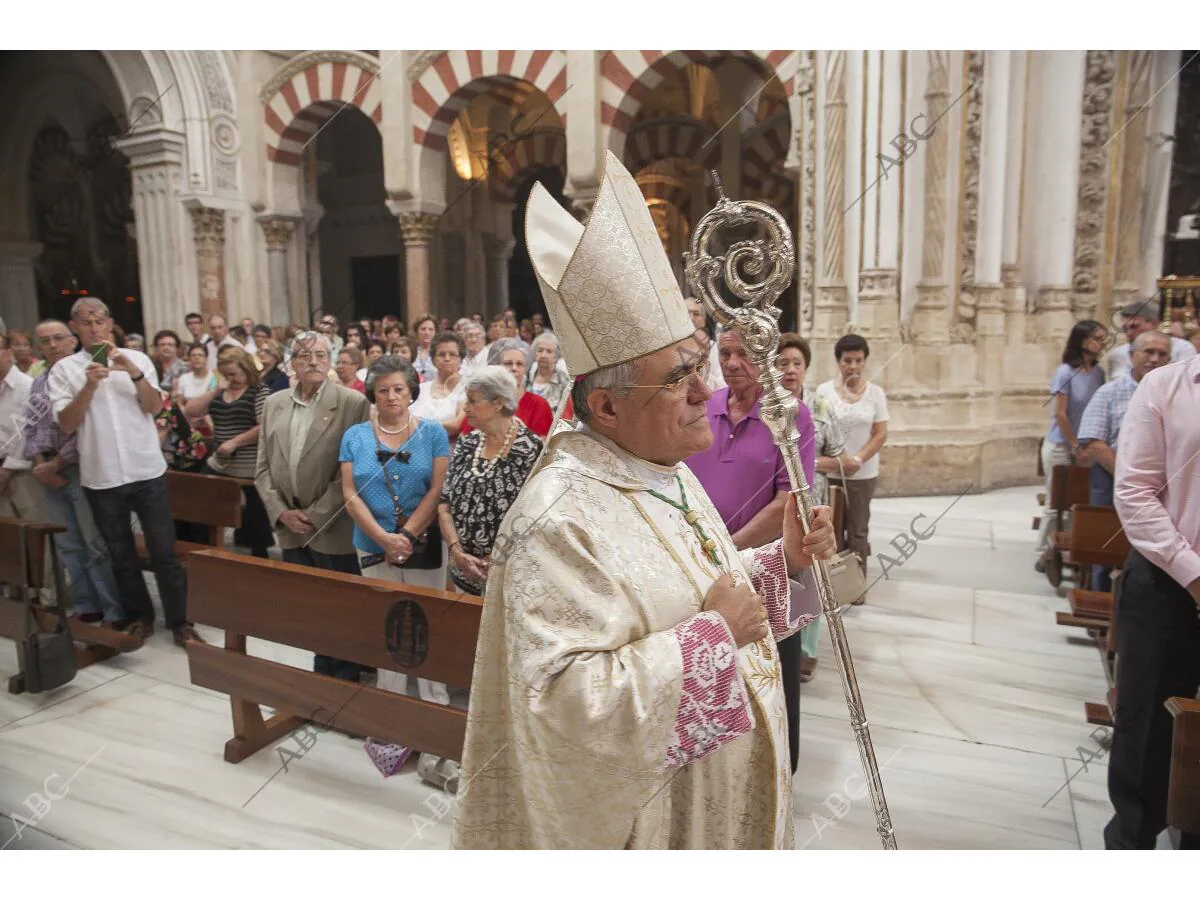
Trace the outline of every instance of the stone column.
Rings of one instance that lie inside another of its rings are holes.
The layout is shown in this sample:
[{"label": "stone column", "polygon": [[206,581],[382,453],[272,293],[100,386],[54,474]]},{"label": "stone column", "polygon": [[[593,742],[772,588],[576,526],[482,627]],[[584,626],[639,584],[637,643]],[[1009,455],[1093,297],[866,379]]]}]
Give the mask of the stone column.
[{"label": "stone column", "polygon": [[1002,247],[1001,280],[1004,287],[1003,298],[1006,320],[1006,332],[1012,342],[1023,342],[1025,334],[1026,297],[1022,272],[1021,227],[1023,200],[1022,182],[1025,177],[1025,114],[1028,70],[1030,61],[1028,51],[1011,51],[1009,104],[1006,138],[1004,218]]},{"label": "stone column", "polygon": [[848,317],[848,302],[845,278],[845,219],[847,202],[845,192],[847,51],[830,51],[825,54],[824,78],[825,82],[823,168],[823,213],[820,233],[822,249],[821,268],[813,321],[813,376],[807,380],[814,385],[833,376],[834,365],[831,349],[833,344],[844,332]]},{"label": "stone column", "polygon": [[795,80],[795,96],[792,105],[793,114],[799,121],[793,129],[795,140],[789,151],[789,156],[795,155],[800,174],[797,187],[798,210],[797,271],[796,281],[799,295],[797,326],[802,335],[810,337],[813,333],[817,273],[815,269],[816,259],[816,52],[810,50],[802,52]]},{"label": "stone column", "polygon": [[1071,50],[1041,53],[1038,83],[1030,86],[1039,92],[1040,120],[1030,125],[1039,130],[1040,166],[1036,183],[1029,185],[1036,199],[1031,210],[1039,246],[1039,288],[1036,332],[1038,339],[1053,346],[1061,346],[1074,322],[1071,306],[1077,207],[1079,187],[1081,122],[1080,99],[1083,93],[1087,50]]},{"label": "stone column", "polygon": [[399,218],[405,248],[406,323],[410,325],[418,318],[431,312],[431,243],[437,228],[438,217],[428,213],[402,213]]},{"label": "stone column", "polygon": [[[892,154],[891,140],[905,130],[899,115],[899,51],[872,51],[865,52],[864,78],[867,82],[864,119],[866,126],[863,143],[868,162],[866,167],[867,181],[865,192],[854,208],[854,214],[861,216],[862,230],[860,235],[862,264],[860,273],[856,319],[858,332],[873,341],[890,341],[899,338],[897,263],[900,186],[901,175],[899,167],[893,166],[889,172],[883,167],[892,165],[881,158]],[[887,359],[892,354],[880,345],[877,351]]]},{"label": "stone column", "polygon": [[979,220],[975,266],[977,379],[987,386],[998,387],[1003,383],[1004,365],[1005,317],[1001,276],[1004,230],[1005,186],[1009,92],[1011,77],[1011,51],[987,51],[984,76],[979,188]]},{"label": "stone column", "polygon": [[34,261],[44,249],[41,243],[3,242],[0,246],[0,315],[7,329],[21,328],[31,331],[40,318],[37,294]]},{"label": "stone column", "polygon": [[1111,294],[1111,306],[1103,312],[1109,313],[1129,303],[1141,300],[1140,241],[1142,233],[1143,201],[1147,153],[1147,135],[1149,128],[1149,111],[1145,108],[1149,97],[1154,51],[1129,51],[1128,86],[1125,113],[1117,127],[1122,128],[1118,138],[1121,142],[1120,159],[1120,179],[1117,226],[1115,234],[1115,279]]},{"label": "stone column", "polygon": [[228,315],[225,281],[224,252],[225,248],[225,211],[192,203],[189,207],[191,215],[196,256],[200,299],[200,310],[206,321],[211,314]]},{"label": "stone column", "polygon": [[113,142],[114,146],[128,158],[132,185],[132,202],[136,233],[141,306],[145,333],[150,334],[165,328],[179,328],[184,316],[197,296],[197,277],[187,260],[195,255],[189,250],[185,252],[187,228],[183,205],[178,198],[184,147],[184,135],[164,128],[153,128]]},{"label": "stone column", "polygon": [[[947,122],[943,127],[934,128],[925,141],[924,195],[921,276],[917,284],[918,300],[912,315],[911,330],[914,343],[935,346],[948,344],[949,340],[950,316],[945,266],[947,173],[950,128]],[[927,51],[928,69],[925,96],[925,121],[942,123],[949,97],[949,51]],[[919,362],[916,375],[919,382],[932,386],[937,378],[937,372],[921,371]]]},{"label": "stone column", "polygon": [[492,316],[498,314],[509,306],[509,262],[515,247],[515,241],[509,236],[486,233],[483,234],[486,266],[486,292],[485,323]]},{"label": "stone column", "polygon": [[293,321],[288,272],[288,250],[293,238],[296,220],[291,218],[267,216],[258,220],[263,229],[266,241],[268,261],[269,290],[270,294],[269,307],[272,325],[287,325]]},{"label": "stone column", "polygon": [[1108,273],[1104,271],[1110,204],[1115,202],[1110,191],[1109,143],[1113,128],[1112,118],[1118,59],[1118,51],[1086,51],[1086,78],[1081,97],[1081,124],[1078,151],[1078,198],[1076,206],[1072,309],[1075,319],[1096,317],[1103,288],[1107,287]]}]

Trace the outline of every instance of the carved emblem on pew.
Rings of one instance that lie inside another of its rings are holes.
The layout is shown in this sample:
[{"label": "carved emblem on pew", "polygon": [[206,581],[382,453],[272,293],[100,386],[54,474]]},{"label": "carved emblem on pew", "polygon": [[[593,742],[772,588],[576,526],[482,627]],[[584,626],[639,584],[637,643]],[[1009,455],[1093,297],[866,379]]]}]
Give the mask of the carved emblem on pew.
[{"label": "carved emblem on pew", "polygon": [[387,648],[390,656],[398,665],[409,668],[419,667],[424,661],[428,652],[428,620],[420,605],[411,600],[402,600],[395,603],[389,611],[385,626],[385,636]]}]

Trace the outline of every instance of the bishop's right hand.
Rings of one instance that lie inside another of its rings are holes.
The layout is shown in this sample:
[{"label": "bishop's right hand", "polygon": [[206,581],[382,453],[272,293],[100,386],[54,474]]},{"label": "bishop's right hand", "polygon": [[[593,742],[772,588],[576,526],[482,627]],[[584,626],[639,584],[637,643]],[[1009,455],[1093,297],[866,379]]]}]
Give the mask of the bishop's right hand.
[{"label": "bishop's right hand", "polygon": [[713,584],[706,596],[702,610],[719,612],[726,621],[738,648],[765,638],[769,632],[767,612],[760,596],[747,585],[737,585],[729,575],[725,573]]}]

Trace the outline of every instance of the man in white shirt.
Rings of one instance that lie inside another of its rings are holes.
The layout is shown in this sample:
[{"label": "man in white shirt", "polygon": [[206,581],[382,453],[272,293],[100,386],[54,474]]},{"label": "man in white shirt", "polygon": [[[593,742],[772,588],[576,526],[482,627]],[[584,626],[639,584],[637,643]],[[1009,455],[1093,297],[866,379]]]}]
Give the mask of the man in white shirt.
[{"label": "man in white shirt", "polygon": [[209,331],[210,335],[206,343],[209,360],[209,371],[217,371],[217,358],[221,348],[228,346],[233,346],[244,350],[243,343],[230,335],[227,320],[221,314],[212,314],[209,319]]},{"label": "man in white shirt", "polygon": [[[1128,343],[1115,348],[1109,354],[1106,365],[1107,382],[1112,382],[1129,372],[1132,366],[1131,351],[1134,340],[1142,333],[1159,328],[1159,314],[1157,309],[1149,300],[1127,305],[1122,309],[1123,327]],[[1188,341],[1178,337],[1170,336],[1171,363],[1179,362],[1196,355],[1196,348]]]},{"label": "man in white shirt", "polygon": [[165,476],[166,466],[154,420],[163,403],[154,367],[145,353],[116,347],[112,340],[112,320],[108,308],[99,298],[87,297],[72,306],[71,327],[80,339],[82,350],[59,361],[50,371],[49,396],[55,418],[63,433],[77,433],[81,483],[100,532],[108,547],[123,606],[128,616],[124,631],[143,640],[152,633],[155,612],[136,554],[130,514],[138,515],[163,607],[164,617],[178,647],[188,640],[201,640],[186,618],[186,576],[175,549],[175,534]]},{"label": "man in white shirt", "polygon": [[24,460],[22,433],[25,418],[22,414],[33,380],[15,365],[7,334],[0,334],[0,516],[22,519],[40,519],[40,493],[31,473],[32,464]]}]

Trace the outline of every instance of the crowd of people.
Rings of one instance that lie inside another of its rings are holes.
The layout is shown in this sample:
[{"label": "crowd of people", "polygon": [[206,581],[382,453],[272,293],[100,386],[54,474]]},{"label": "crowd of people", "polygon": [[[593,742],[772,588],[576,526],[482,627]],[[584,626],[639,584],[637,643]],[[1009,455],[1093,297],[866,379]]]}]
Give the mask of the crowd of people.
[{"label": "crowd of people", "polygon": [[[1041,520],[1035,569],[1046,572],[1052,552],[1050,526],[1055,514],[1052,481],[1055,465],[1088,465],[1090,505],[1114,507],[1132,551],[1120,572],[1093,566],[1083,582],[1098,591],[1114,591],[1117,641],[1115,728],[1108,770],[1108,792],[1115,814],[1104,830],[1105,846],[1110,849],[1152,849],[1165,826],[1173,723],[1163,704],[1171,696],[1195,697],[1200,687],[1200,510],[1195,486],[1200,483],[1200,419],[1200,356],[1194,343],[1161,330],[1157,308],[1142,302],[1120,310],[1127,342],[1108,351],[1109,330],[1093,319],[1074,324],[1050,383],[1050,422],[1040,450],[1046,478],[1046,505]],[[1183,833],[1180,848],[1200,849],[1200,835]]]},{"label": "crowd of people", "polygon": [[[333,315],[318,315],[312,331],[189,313],[182,333],[160,330],[146,348],[138,335],[123,335],[103,301],[92,296],[74,304],[69,322],[45,320],[29,342],[16,331],[0,339],[0,408],[23,414],[25,426],[0,432],[6,451],[0,478],[0,509],[19,517],[51,519],[68,527],[58,539],[77,617],[125,631],[142,642],[154,631],[155,616],[134,544],[136,516],[175,643],[202,639],[186,616],[186,578],[174,539],[204,541],[207,529],[171,519],[165,472],[169,469],[242,480],[245,509],[231,542],[264,559],[276,545],[283,561],[405,583],[483,594],[498,528],[533,467],[556,414],[573,419],[572,387],[558,338],[540,313],[518,322],[511,309],[485,325],[479,315],[450,322],[422,316],[408,329],[395,315],[341,325]],[[688,462],[713,497],[739,548],[777,539],[788,486],[784,463],[757,411],[762,387],[736,333],[720,333],[689,300],[713,428],[727,438]],[[786,335],[778,363],[786,385],[802,402],[799,424],[806,475],[823,503],[829,482],[850,485],[886,439],[886,402],[880,389],[862,378],[867,341],[850,335],[836,348],[842,376],[813,390],[803,384],[811,353],[803,337]],[[789,711],[796,716],[799,683],[814,677],[818,628],[815,623],[787,642]],[[849,509],[846,538],[865,558],[871,475]],[[317,656],[314,671],[356,681],[366,670],[353,662]],[[431,702],[449,703],[447,686],[418,679],[418,695]],[[379,687],[407,691],[405,676],[381,671]],[[395,748],[368,745],[377,759],[397,760]]]},{"label": "crowd of people", "polygon": [[[580,382],[568,372],[559,338],[540,314],[518,323],[511,310],[485,325],[479,315],[451,323],[422,317],[409,329],[395,316],[341,326],[334,316],[319,316],[311,331],[187,315],[186,343],[171,329],[157,332],[147,348],[137,335],[121,335],[102,300],[84,297],[73,306],[70,321],[43,320],[32,333],[0,333],[0,514],[59,523],[67,530],[56,537],[76,616],[147,639],[157,618],[134,544],[137,518],[167,625],[178,645],[201,640],[186,613],[186,578],[174,539],[195,537],[188,522],[173,521],[164,473],[169,468],[243,480],[244,515],[232,542],[265,559],[274,545],[285,562],[482,596],[501,523],[531,474],[556,416],[572,420]],[[1162,333],[1153,312],[1141,306],[1124,310],[1127,343],[1107,353],[1108,329],[1091,319],[1074,325],[1051,383],[1050,425],[1040,452],[1047,476],[1062,463],[1091,464],[1091,503],[1117,506],[1135,551],[1123,576],[1164,601],[1152,611],[1142,603],[1121,606],[1120,725],[1109,772],[1116,815],[1106,836],[1111,846],[1143,846],[1161,816],[1154,770],[1170,737],[1160,697],[1197,690],[1195,601],[1200,603],[1195,504],[1173,498],[1163,516],[1147,492],[1165,490],[1170,459],[1191,473],[1190,432],[1175,434],[1173,416],[1186,421],[1200,370],[1193,345]],[[738,551],[778,541],[790,486],[783,460],[759,414],[763,387],[737,333],[713,328],[695,301],[688,301],[698,352],[656,388],[702,395],[714,441],[683,461],[706,491]],[[800,459],[818,505],[828,502],[831,485],[844,491],[844,526],[838,542],[867,564],[870,511],[889,419],[886,392],[864,374],[871,347],[861,335],[843,335],[834,348],[838,376],[814,387],[805,384],[813,355],[804,337],[784,334],[775,364],[797,403]],[[819,624],[815,621],[779,641],[793,771],[797,765],[798,686],[816,673]],[[314,671],[355,682],[369,673],[355,662],[316,656]],[[370,739],[366,747],[381,769],[396,770],[408,751]],[[450,686],[418,678],[415,692],[427,702],[449,704]],[[379,688],[407,692],[405,675],[380,671]],[[1039,537],[1039,570],[1048,555],[1048,508]],[[1092,586],[1106,591],[1113,573],[1097,569]],[[1172,374],[1147,378],[1173,361]]]}]

